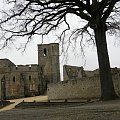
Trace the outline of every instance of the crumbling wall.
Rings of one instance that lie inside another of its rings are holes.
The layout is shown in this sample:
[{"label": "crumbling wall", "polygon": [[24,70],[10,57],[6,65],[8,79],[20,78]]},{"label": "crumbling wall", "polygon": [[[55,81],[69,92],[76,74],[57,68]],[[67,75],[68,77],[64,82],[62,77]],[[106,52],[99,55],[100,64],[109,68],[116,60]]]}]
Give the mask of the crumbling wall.
[{"label": "crumbling wall", "polygon": [[95,79],[91,78],[87,78],[85,79],[81,78],[80,80],[74,80],[62,81],[56,84],[49,84],[48,87],[47,93],[50,100],[55,99],[85,99],[96,98],[100,97],[100,87],[99,80],[94,78]]},{"label": "crumbling wall", "polygon": [[8,59],[0,59],[0,68],[10,67],[11,66],[16,65],[13,63]]},{"label": "crumbling wall", "polygon": [[84,73],[83,67],[72,66],[68,65],[64,65],[63,68],[63,75],[64,81],[68,80],[72,80],[76,79],[76,80],[84,77],[85,74]]},{"label": "crumbling wall", "polygon": [[[82,78],[79,80],[75,80],[63,81],[56,84],[49,84],[48,87],[47,91],[49,99],[52,100],[69,99],[88,99],[99,98],[101,94],[100,83],[99,76],[95,76],[91,77]],[[114,78],[114,82],[115,90],[118,95],[119,97],[120,95],[120,80],[117,76],[115,80],[115,77],[112,77]]]}]

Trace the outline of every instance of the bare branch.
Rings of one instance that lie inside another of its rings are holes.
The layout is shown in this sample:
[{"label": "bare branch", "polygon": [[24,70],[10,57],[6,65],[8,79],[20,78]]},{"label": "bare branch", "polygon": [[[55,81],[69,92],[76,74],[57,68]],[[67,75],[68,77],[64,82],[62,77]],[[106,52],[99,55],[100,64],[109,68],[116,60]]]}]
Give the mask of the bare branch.
[{"label": "bare branch", "polygon": [[112,11],[114,6],[115,6],[116,2],[115,0],[110,0],[112,1],[108,1],[109,3],[107,10],[105,10],[105,12],[103,14],[102,20],[105,21],[106,21],[107,17],[108,18]]},{"label": "bare branch", "polygon": [[[69,0],[71,1],[65,0],[46,0],[42,1],[38,0],[29,0],[23,1],[21,6],[21,4],[18,0],[8,0],[6,1],[10,4],[14,4],[14,8],[10,10],[10,15],[9,13],[5,11],[0,11],[7,17],[1,19],[0,24],[0,28],[3,34],[2,36],[1,34],[1,39],[3,39],[7,41],[11,40],[15,40],[15,37],[21,37],[28,36],[28,39],[35,35],[40,35],[43,39],[44,37],[44,36],[49,34],[50,32],[55,30],[59,28],[62,24],[66,24],[67,28],[64,28],[59,38],[62,41],[65,37],[67,32],[71,30],[70,27],[69,23],[66,19],[66,15],[70,13],[75,15],[82,19],[86,20],[89,24],[92,20],[92,25],[96,25],[97,21],[95,19],[96,14],[99,14],[99,17],[103,19],[101,20],[106,20],[110,14],[112,12],[111,11],[118,14],[120,13],[118,7],[117,7],[113,9],[114,4],[115,6],[116,1],[112,0],[103,0],[100,2],[96,1],[98,0],[93,0],[91,4],[89,0]],[[89,30],[85,29],[86,28],[85,26],[82,30],[80,26],[79,30],[84,32],[88,34],[90,38],[88,41],[91,39],[92,41],[93,39],[93,35],[90,36],[90,34]],[[83,37],[83,35],[82,34],[78,34],[78,31],[73,30],[73,34],[75,32],[76,37],[74,37],[75,42],[78,38],[78,35]],[[113,27],[112,20],[110,25],[109,23],[108,25],[108,20],[107,22],[108,28]],[[94,9],[93,4],[96,6],[96,10]],[[112,18],[113,22],[114,24],[114,20]],[[10,25],[10,27],[6,26]],[[73,38],[72,36],[69,38]]]}]

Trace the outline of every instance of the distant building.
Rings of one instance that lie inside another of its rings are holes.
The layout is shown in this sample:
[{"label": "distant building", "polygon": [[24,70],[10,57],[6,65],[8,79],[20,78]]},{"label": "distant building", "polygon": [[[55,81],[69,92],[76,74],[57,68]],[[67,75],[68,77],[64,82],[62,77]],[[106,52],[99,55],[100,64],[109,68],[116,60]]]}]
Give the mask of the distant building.
[{"label": "distant building", "polygon": [[0,98],[1,100],[6,99],[17,98],[31,96],[40,95],[45,93],[47,89],[47,84],[50,83],[56,83],[60,81],[60,76],[59,57],[59,44],[55,43],[50,43],[52,44],[44,44],[38,45],[38,64],[28,65],[16,65],[13,63],[8,59],[0,59]]}]

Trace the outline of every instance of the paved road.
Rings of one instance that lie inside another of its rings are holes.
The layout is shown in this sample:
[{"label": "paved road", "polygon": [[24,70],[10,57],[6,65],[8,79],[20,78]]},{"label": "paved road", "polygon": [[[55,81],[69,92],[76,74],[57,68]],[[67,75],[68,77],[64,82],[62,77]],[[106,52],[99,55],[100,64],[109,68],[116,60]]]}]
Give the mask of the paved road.
[{"label": "paved road", "polygon": [[69,106],[63,108],[57,107],[51,108],[51,107],[47,109],[45,108],[37,108],[19,109],[13,109],[8,111],[0,112],[0,120],[120,120],[120,100],[114,100],[116,101],[103,102],[99,102],[91,103],[84,105],[78,105],[73,107],[69,107]]},{"label": "paved road", "polygon": [[17,99],[13,99],[9,101],[14,103],[12,104],[11,104],[1,109],[0,108],[0,112],[3,111],[9,110],[13,109],[16,105],[20,103],[24,100],[26,102],[33,102],[35,99],[36,103],[38,101],[42,101],[40,102],[44,101],[42,102],[48,101],[48,97],[46,96],[37,96],[33,97],[23,98]]}]

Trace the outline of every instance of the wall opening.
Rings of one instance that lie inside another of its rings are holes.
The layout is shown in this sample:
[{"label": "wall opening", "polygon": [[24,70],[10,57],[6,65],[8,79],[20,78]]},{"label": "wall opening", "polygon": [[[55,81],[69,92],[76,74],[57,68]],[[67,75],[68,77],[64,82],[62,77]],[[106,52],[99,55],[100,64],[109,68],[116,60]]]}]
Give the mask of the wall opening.
[{"label": "wall opening", "polygon": [[15,75],[13,78],[13,83],[15,83]]},{"label": "wall opening", "polygon": [[31,81],[31,76],[29,76],[29,80]]},{"label": "wall opening", "polygon": [[31,65],[29,65],[29,70],[31,70]]},{"label": "wall opening", "polygon": [[16,64],[16,69],[17,71],[18,67]]},{"label": "wall opening", "polygon": [[45,47],[44,50],[44,54],[42,55],[46,56],[47,55],[47,51]]}]

